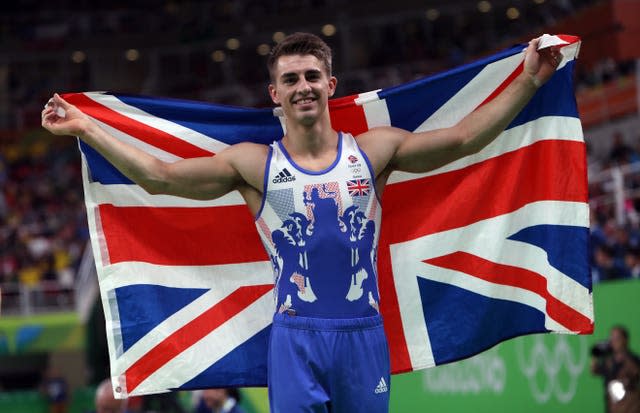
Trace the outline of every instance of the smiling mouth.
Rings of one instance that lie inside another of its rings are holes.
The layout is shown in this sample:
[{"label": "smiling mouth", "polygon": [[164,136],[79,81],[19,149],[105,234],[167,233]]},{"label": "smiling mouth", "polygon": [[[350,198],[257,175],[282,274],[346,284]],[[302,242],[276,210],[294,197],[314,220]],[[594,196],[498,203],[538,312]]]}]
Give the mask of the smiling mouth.
[{"label": "smiling mouth", "polygon": [[309,104],[316,101],[317,99],[313,97],[307,97],[293,101],[293,104],[296,105],[302,105]]}]

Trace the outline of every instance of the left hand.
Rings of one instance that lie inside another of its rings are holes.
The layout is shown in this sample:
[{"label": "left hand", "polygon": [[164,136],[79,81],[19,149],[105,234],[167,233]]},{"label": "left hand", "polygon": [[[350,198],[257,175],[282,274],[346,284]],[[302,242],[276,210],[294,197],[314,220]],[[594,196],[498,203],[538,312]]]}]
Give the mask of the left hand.
[{"label": "left hand", "polygon": [[530,41],[528,46],[525,51],[524,68],[524,72],[528,74],[534,80],[534,84],[538,87],[547,82],[555,72],[562,60],[562,55],[559,47],[553,46],[540,50],[538,48],[540,38],[537,38]]}]

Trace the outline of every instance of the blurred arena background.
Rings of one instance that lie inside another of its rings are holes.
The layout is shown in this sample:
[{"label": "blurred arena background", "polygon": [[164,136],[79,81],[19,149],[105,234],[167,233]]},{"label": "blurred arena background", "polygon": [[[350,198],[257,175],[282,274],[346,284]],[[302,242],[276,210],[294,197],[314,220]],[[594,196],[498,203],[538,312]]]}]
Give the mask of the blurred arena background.
[{"label": "blurred arena background", "polygon": [[[640,353],[640,101],[640,0],[402,0],[386,1],[342,0],[96,1],[70,1],[17,1],[3,4],[0,23],[0,412],[92,412],[95,385],[109,375],[104,323],[89,244],[77,146],[74,138],[51,136],[40,127],[40,109],[53,92],[103,90],[201,100],[244,106],[269,106],[265,61],[271,47],[288,32],[309,31],[320,35],[334,48],[334,71],[339,80],[337,97],[394,85],[451,68],[545,32],[580,35],[583,42],[576,73],[576,94],[587,142],[591,215],[591,258],[596,316],[596,334],[587,337],[533,336],[511,340],[469,360],[423,372],[395,376],[392,383],[391,412],[431,411],[604,411],[602,380],[589,374],[589,348],[607,337],[611,325],[623,324],[630,330],[630,347]],[[193,412],[195,395],[185,392],[130,400],[130,411]],[[248,412],[267,412],[266,390],[241,388],[242,404]]]}]

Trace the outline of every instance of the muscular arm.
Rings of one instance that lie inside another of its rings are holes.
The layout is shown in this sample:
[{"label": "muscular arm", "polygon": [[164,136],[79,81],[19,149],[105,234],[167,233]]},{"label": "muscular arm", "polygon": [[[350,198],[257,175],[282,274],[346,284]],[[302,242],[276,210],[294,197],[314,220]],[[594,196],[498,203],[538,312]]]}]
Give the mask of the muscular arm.
[{"label": "muscular arm", "polygon": [[537,52],[538,39],[533,39],[525,52],[524,71],[507,88],[494,99],[466,116],[457,124],[448,128],[416,133],[412,133],[395,128],[376,128],[360,136],[359,142],[371,160],[377,174],[384,178],[394,169],[408,172],[427,172],[461,158],[479,151],[493,141],[508,125],[524,107],[537,90],[537,83],[541,84],[547,81],[555,71],[557,64],[555,58],[560,53],[556,50],[547,49]]},{"label": "muscular arm", "polygon": [[[215,156],[182,160],[172,163],[164,162],[135,147],[118,140],[101,128],[83,113],[56,94],[51,100],[43,112],[42,126],[54,134],[77,136],[96,150],[125,175],[151,194],[166,194],[195,199],[214,199],[237,189],[242,190],[249,188],[261,191],[267,147],[250,143],[235,145],[226,149]],[[57,108],[62,108],[66,112],[63,118],[56,113]]]}]

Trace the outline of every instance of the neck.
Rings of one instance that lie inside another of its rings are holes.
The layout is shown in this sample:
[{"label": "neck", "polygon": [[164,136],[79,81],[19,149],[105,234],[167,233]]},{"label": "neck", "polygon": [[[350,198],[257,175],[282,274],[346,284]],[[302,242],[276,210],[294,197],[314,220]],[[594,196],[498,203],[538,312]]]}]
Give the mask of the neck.
[{"label": "neck", "polygon": [[329,118],[327,117],[311,125],[292,124],[294,122],[287,122],[287,132],[283,139],[283,143],[291,155],[297,157],[309,157],[313,158],[320,157],[328,152],[335,152],[337,145],[337,135],[336,131],[332,129]]}]

